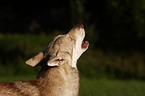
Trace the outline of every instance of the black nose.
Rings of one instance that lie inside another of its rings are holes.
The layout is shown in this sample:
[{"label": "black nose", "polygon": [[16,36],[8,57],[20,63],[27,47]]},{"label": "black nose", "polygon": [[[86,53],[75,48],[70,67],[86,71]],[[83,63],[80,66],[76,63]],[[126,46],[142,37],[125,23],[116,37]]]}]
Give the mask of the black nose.
[{"label": "black nose", "polygon": [[83,24],[79,24],[80,28],[84,28],[84,25]]},{"label": "black nose", "polygon": [[78,24],[73,28],[84,28],[84,25],[82,24]]}]

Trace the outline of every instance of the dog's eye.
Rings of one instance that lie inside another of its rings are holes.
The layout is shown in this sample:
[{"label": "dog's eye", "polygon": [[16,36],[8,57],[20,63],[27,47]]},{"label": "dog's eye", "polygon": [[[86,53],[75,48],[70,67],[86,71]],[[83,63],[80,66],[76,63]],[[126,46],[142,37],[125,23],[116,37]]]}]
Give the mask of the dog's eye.
[{"label": "dog's eye", "polygon": [[64,59],[56,59],[56,61],[58,61],[62,62]]}]

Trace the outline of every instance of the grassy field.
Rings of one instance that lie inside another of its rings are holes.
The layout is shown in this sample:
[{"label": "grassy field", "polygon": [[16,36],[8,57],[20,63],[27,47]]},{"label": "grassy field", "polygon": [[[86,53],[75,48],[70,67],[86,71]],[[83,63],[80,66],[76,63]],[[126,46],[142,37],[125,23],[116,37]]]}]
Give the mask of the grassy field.
[{"label": "grassy field", "polygon": [[[141,81],[129,80],[131,81],[115,80],[94,80],[96,79],[92,80],[92,79],[81,78],[80,81],[80,91],[79,96],[145,96],[145,90],[144,92],[145,86],[145,82]],[[12,76],[2,77],[1,76],[0,81],[6,81],[23,80],[30,80],[36,77],[34,75],[30,76],[32,75],[28,76],[22,76],[10,77]]]},{"label": "grassy field", "polygon": [[144,92],[145,86],[145,82],[137,81],[130,81],[114,80],[91,80],[83,78],[82,77],[80,84],[80,96],[145,96],[145,90]]}]

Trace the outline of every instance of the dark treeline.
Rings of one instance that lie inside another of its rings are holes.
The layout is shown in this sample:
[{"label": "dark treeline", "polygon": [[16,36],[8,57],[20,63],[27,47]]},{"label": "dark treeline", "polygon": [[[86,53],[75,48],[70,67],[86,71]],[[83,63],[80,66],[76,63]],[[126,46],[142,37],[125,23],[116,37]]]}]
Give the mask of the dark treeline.
[{"label": "dark treeline", "polygon": [[145,1],[143,0],[101,0],[97,1],[83,0],[56,0],[34,1],[19,1],[15,2],[11,0],[7,0],[3,1],[0,1],[0,32],[3,33],[32,33],[37,34],[42,32],[45,33],[51,33],[55,30],[63,31],[64,32],[68,31],[71,27],[79,23],[83,23],[87,32],[88,38],[94,45],[95,48],[99,46],[101,46],[101,48],[109,49],[122,50],[130,50],[128,49],[137,50],[144,50],[145,46],[144,41],[145,43]]}]

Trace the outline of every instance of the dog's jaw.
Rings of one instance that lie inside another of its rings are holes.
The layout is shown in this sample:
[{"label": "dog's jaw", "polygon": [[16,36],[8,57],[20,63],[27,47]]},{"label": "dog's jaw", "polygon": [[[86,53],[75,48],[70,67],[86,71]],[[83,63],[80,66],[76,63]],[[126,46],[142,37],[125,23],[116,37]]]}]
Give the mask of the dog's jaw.
[{"label": "dog's jaw", "polygon": [[71,38],[74,38],[76,42],[75,43],[74,50],[73,48],[72,61],[72,67],[77,68],[76,66],[77,62],[77,61],[79,58],[83,53],[84,52],[88,49],[89,43],[88,41],[83,41],[85,37],[85,32],[83,24],[78,24],[80,25],[76,25],[68,34],[71,36],[73,37]]}]

